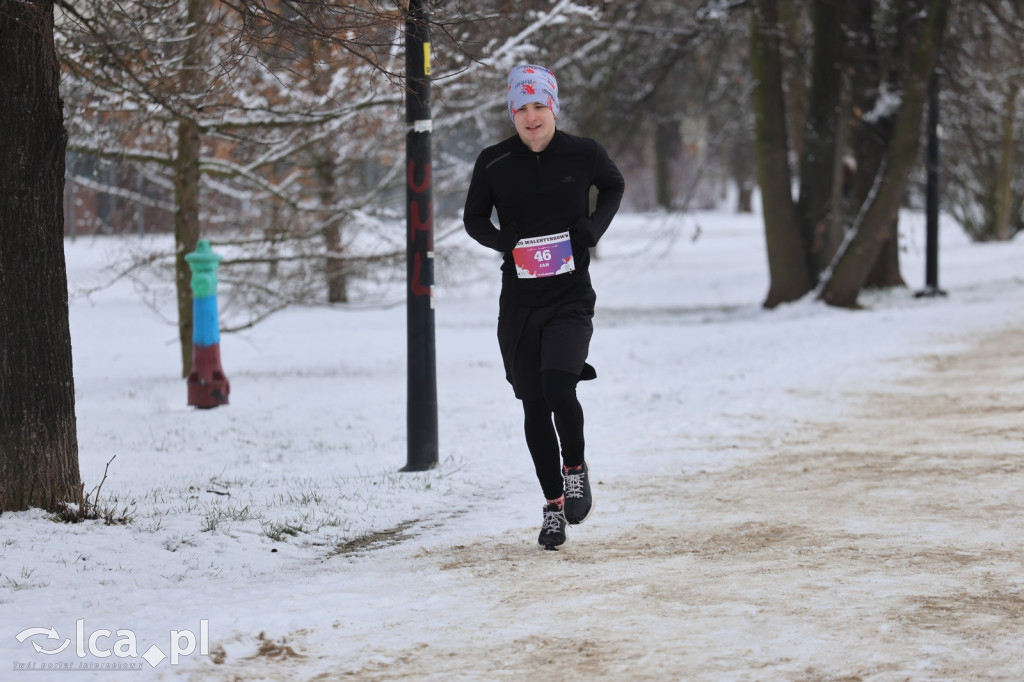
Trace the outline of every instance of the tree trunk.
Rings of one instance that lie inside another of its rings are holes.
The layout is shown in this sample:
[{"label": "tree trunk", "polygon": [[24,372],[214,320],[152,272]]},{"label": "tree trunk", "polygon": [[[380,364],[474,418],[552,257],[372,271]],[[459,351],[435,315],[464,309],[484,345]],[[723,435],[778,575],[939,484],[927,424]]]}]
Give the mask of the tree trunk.
[{"label": "tree trunk", "polygon": [[[175,274],[182,367],[181,372],[183,378],[188,376],[192,367],[193,351],[193,300],[191,288],[191,270],[184,256],[195,250],[200,234],[199,218],[200,214],[199,195],[201,141],[199,125],[190,117],[192,112],[181,112],[178,118],[178,130],[177,151],[174,162],[175,212]],[[189,0],[187,10],[188,21],[197,28],[186,43],[182,66],[182,92],[188,94],[194,92],[199,79],[199,65],[201,21],[204,10],[203,0]]]},{"label": "tree trunk", "polygon": [[[865,114],[876,109],[881,93],[879,87],[883,82],[882,56],[875,38],[873,0],[855,0],[844,5],[845,21],[849,34],[847,60],[851,76],[852,107],[854,112],[851,145],[854,155],[854,169],[847,191],[848,205],[852,210],[851,222],[869,199],[875,182],[886,160],[894,131],[894,116],[876,116],[864,121]],[[890,218],[877,256],[864,282],[865,287],[882,288],[904,285],[900,271],[898,244],[896,237],[898,214]],[[887,87],[896,92],[903,86],[898,79],[899,69],[897,64],[888,77]],[[900,18],[893,22],[898,26],[906,19]],[[910,14],[912,9],[906,8],[903,13]]]},{"label": "tree trunk", "polygon": [[770,280],[769,291],[763,305],[769,308],[798,299],[812,289],[811,277],[806,264],[804,244],[799,228],[798,216],[791,189],[791,176],[788,163],[788,140],[779,38],[777,0],[757,0],[751,14],[751,64],[756,85],[753,92],[753,102],[755,121],[755,145],[758,180],[761,190]]},{"label": "tree trunk", "polygon": [[184,257],[195,250],[199,236],[199,159],[201,142],[198,128],[195,122],[182,118],[178,124],[178,137],[177,154],[174,162],[176,211],[175,216],[175,276],[178,307],[179,335],[182,364],[182,376],[187,377],[191,370],[193,355],[193,300],[191,288],[191,269]]},{"label": "tree trunk", "polygon": [[845,63],[849,70],[851,95],[850,140],[853,156],[854,168],[847,191],[852,213],[856,215],[869,194],[883,159],[885,150],[891,135],[891,117],[876,117],[865,121],[865,115],[874,109],[880,95],[880,86],[883,82],[879,51],[874,31],[873,0],[852,0],[845,6],[845,22],[849,35]]},{"label": "tree trunk", "polygon": [[1002,120],[1002,136],[999,154],[1000,159],[995,193],[996,197],[996,206],[993,235],[997,241],[1008,241],[1010,237],[1011,210],[1013,203],[1013,174],[1015,150],[1015,120],[1016,102],[1020,88],[1012,79],[1007,84],[1006,100]]},{"label": "tree trunk", "polygon": [[864,288],[873,289],[883,289],[907,286],[901,275],[898,252],[898,215],[891,220],[888,228],[885,232],[885,239],[865,282]]},{"label": "tree trunk", "polygon": [[903,83],[903,94],[899,110],[896,115],[888,154],[867,197],[860,222],[854,226],[855,233],[847,248],[840,256],[831,277],[821,290],[820,298],[833,306],[856,307],[858,296],[886,240],[903,198],[909,173],[916,161],[929,81],[935,65],[945,28],[950,0],[928,0],[924,3],[922,25],[912,52],[911,67]]},{"label": "tree trunk", "polygon": [[831,213],[841,211],[841,203],[834,203],[837,177],[841,177],[841,148],[844,138],[839,123],[842,104],[844,27],[842,21],[842,7],[834,0],[815,0],[811,8],[813,21],[814,48],[811,66],[811,86],[805,125],[800,186],[799,211],[804,242],[807,246],[808,267],[814,283],[829,264],[842,239],[841,225],[832,219]]},{"label": "tree trunk", "polygon": [[674,203],[674,188],[672,168],[673,162],[681,156],[682,142],[679,123],[670,119],[659,121],[656,126],[656,136],[654,152],[655,162],[655,177],[656,201],[659,207],[667,211],[671,211]]},{"label": "tree trunk", "polygon": [[63,194],[66,141],[59,87],[59,66],[53,43],[53,1],[0,1],[0,160],[0,304],[0,511],[41,507],[55,512],[65,503],[83,502],[79,468],[66,269],[63,247]]},{"label": "tree trunk", "polygon": [[342,226],[334,222],[325,229],[325,239],[327,255],[326,264],[326,276],[328,288],[328,302],[333,303],[348,303],[348,271],[342,258],[343,250],[341,244]]},{"label": "tree trunk", "polygon": [[[329,303],[344,303],[348,301],[348,271],[342,259],[343,253],[342,241],[343,225],[341,216],[330,216],[323,232],[326,254],[325,269]],[[314,166],[316,180],[319,186],[318,194],[322,206],[332,206],[335,202],[336,167],[332,158],[325,152],[319,154]]]},{"label": "tree trunk", "polygon": [[753,213],[752,197],[756,185],[756,168],[753,150],[754,144],[748,133],[747,126],[741,126],[732,137],[729,152],[729,168],[730,174],[737,187],[737,196],[736,213]]},{"label": "tree trunk", "polygon": [[[785,53],[780,52],[784,85],[783,92],[786,103],[787,121],[787,132],[793,157],[798,164],[805,158],[804,141],[805,119],[808,106],[808,81],[804,58],[797,50],[806,42],[807,34],[804,23],[804,8],[805,0],[773,0],[773,4],[777,7],[776,13],[780,39],[785,38]],[[794,171],[799,175],[801,171],[799,165]]]},{"label": "tree trunk", "polygon": [[[327,288],[327,299],[329,303],[347,303],[349,270],[344,260],[343,234],[347,216],[337,215],[333,209],[321,211],[324,227],[322,231],[325,248],[325,276]],[[329,143],[312,150],[313,172],[317,187],[317,194],[322,208],[333,207],[337,199],[337,178],[336,149]],[[307,77],[312,90],[317,96],[324,97],[329,93],[329,74],[316,66],[317,45],[311,40],[300,40],[299,45],[306,58]]]}]

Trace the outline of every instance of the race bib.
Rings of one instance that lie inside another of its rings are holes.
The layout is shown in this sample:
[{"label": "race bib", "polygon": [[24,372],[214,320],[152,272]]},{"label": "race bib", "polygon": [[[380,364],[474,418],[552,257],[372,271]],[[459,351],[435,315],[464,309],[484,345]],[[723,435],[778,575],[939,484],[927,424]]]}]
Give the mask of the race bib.
[{"label": "race bib", "polygon": [[559,275],[571,272],[575,269],[569,233],[563,232],[557,234],[540,237],[520,239],[513,251],[513,258],[519,278],[535,278]]}]

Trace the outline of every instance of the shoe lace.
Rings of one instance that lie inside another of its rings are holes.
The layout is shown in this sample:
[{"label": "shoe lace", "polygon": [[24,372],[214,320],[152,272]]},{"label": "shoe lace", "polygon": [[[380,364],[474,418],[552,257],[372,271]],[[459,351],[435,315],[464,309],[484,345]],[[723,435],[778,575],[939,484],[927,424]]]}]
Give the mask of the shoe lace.
[{"label": "shoe lace", "polygon": [[565,489],[564,492],[567,498],[584,498],[583,481],[585,473],[581,471],[580,473],[565,473],[564,478]]},{"label": "shoe lace", "polygon": [[560,510],[549,511],[545,510],[543,514],[542,532],[555,533],[562,531],[562,522],[564,519],[564,511]]}]

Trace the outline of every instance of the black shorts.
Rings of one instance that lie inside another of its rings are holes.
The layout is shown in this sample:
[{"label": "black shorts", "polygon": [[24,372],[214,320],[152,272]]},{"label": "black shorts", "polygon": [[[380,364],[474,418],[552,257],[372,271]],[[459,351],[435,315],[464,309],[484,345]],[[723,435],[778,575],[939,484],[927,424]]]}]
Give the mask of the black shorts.
[{"label": "black shorts", "polygon": [[571,373],[585,380],[595,378],[597,373],[586,362],[593,333],[594,305],[597,297],[591,292],[587,297],[540,308],[512,305],[502,306],[499,312],[497,335],[507,379],[512,386],[517,398],[521,400],[535,400],[542,397],[541,374],[542,370],[558,370]]}]

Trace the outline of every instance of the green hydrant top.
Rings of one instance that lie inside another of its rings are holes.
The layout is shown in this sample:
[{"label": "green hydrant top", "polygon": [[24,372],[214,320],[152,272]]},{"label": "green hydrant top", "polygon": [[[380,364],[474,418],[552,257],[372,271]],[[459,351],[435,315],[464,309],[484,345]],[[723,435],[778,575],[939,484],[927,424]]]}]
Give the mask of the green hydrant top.
[{"label": "green hydrant top", "polygon": [[185,255],[185,259],[188,263],[192,271],[191,286],[194,297],[201,298],[215,295],[217,286],[217,268],[223,257],[211,251],[209,240],[198,240],[195,251]]}]

